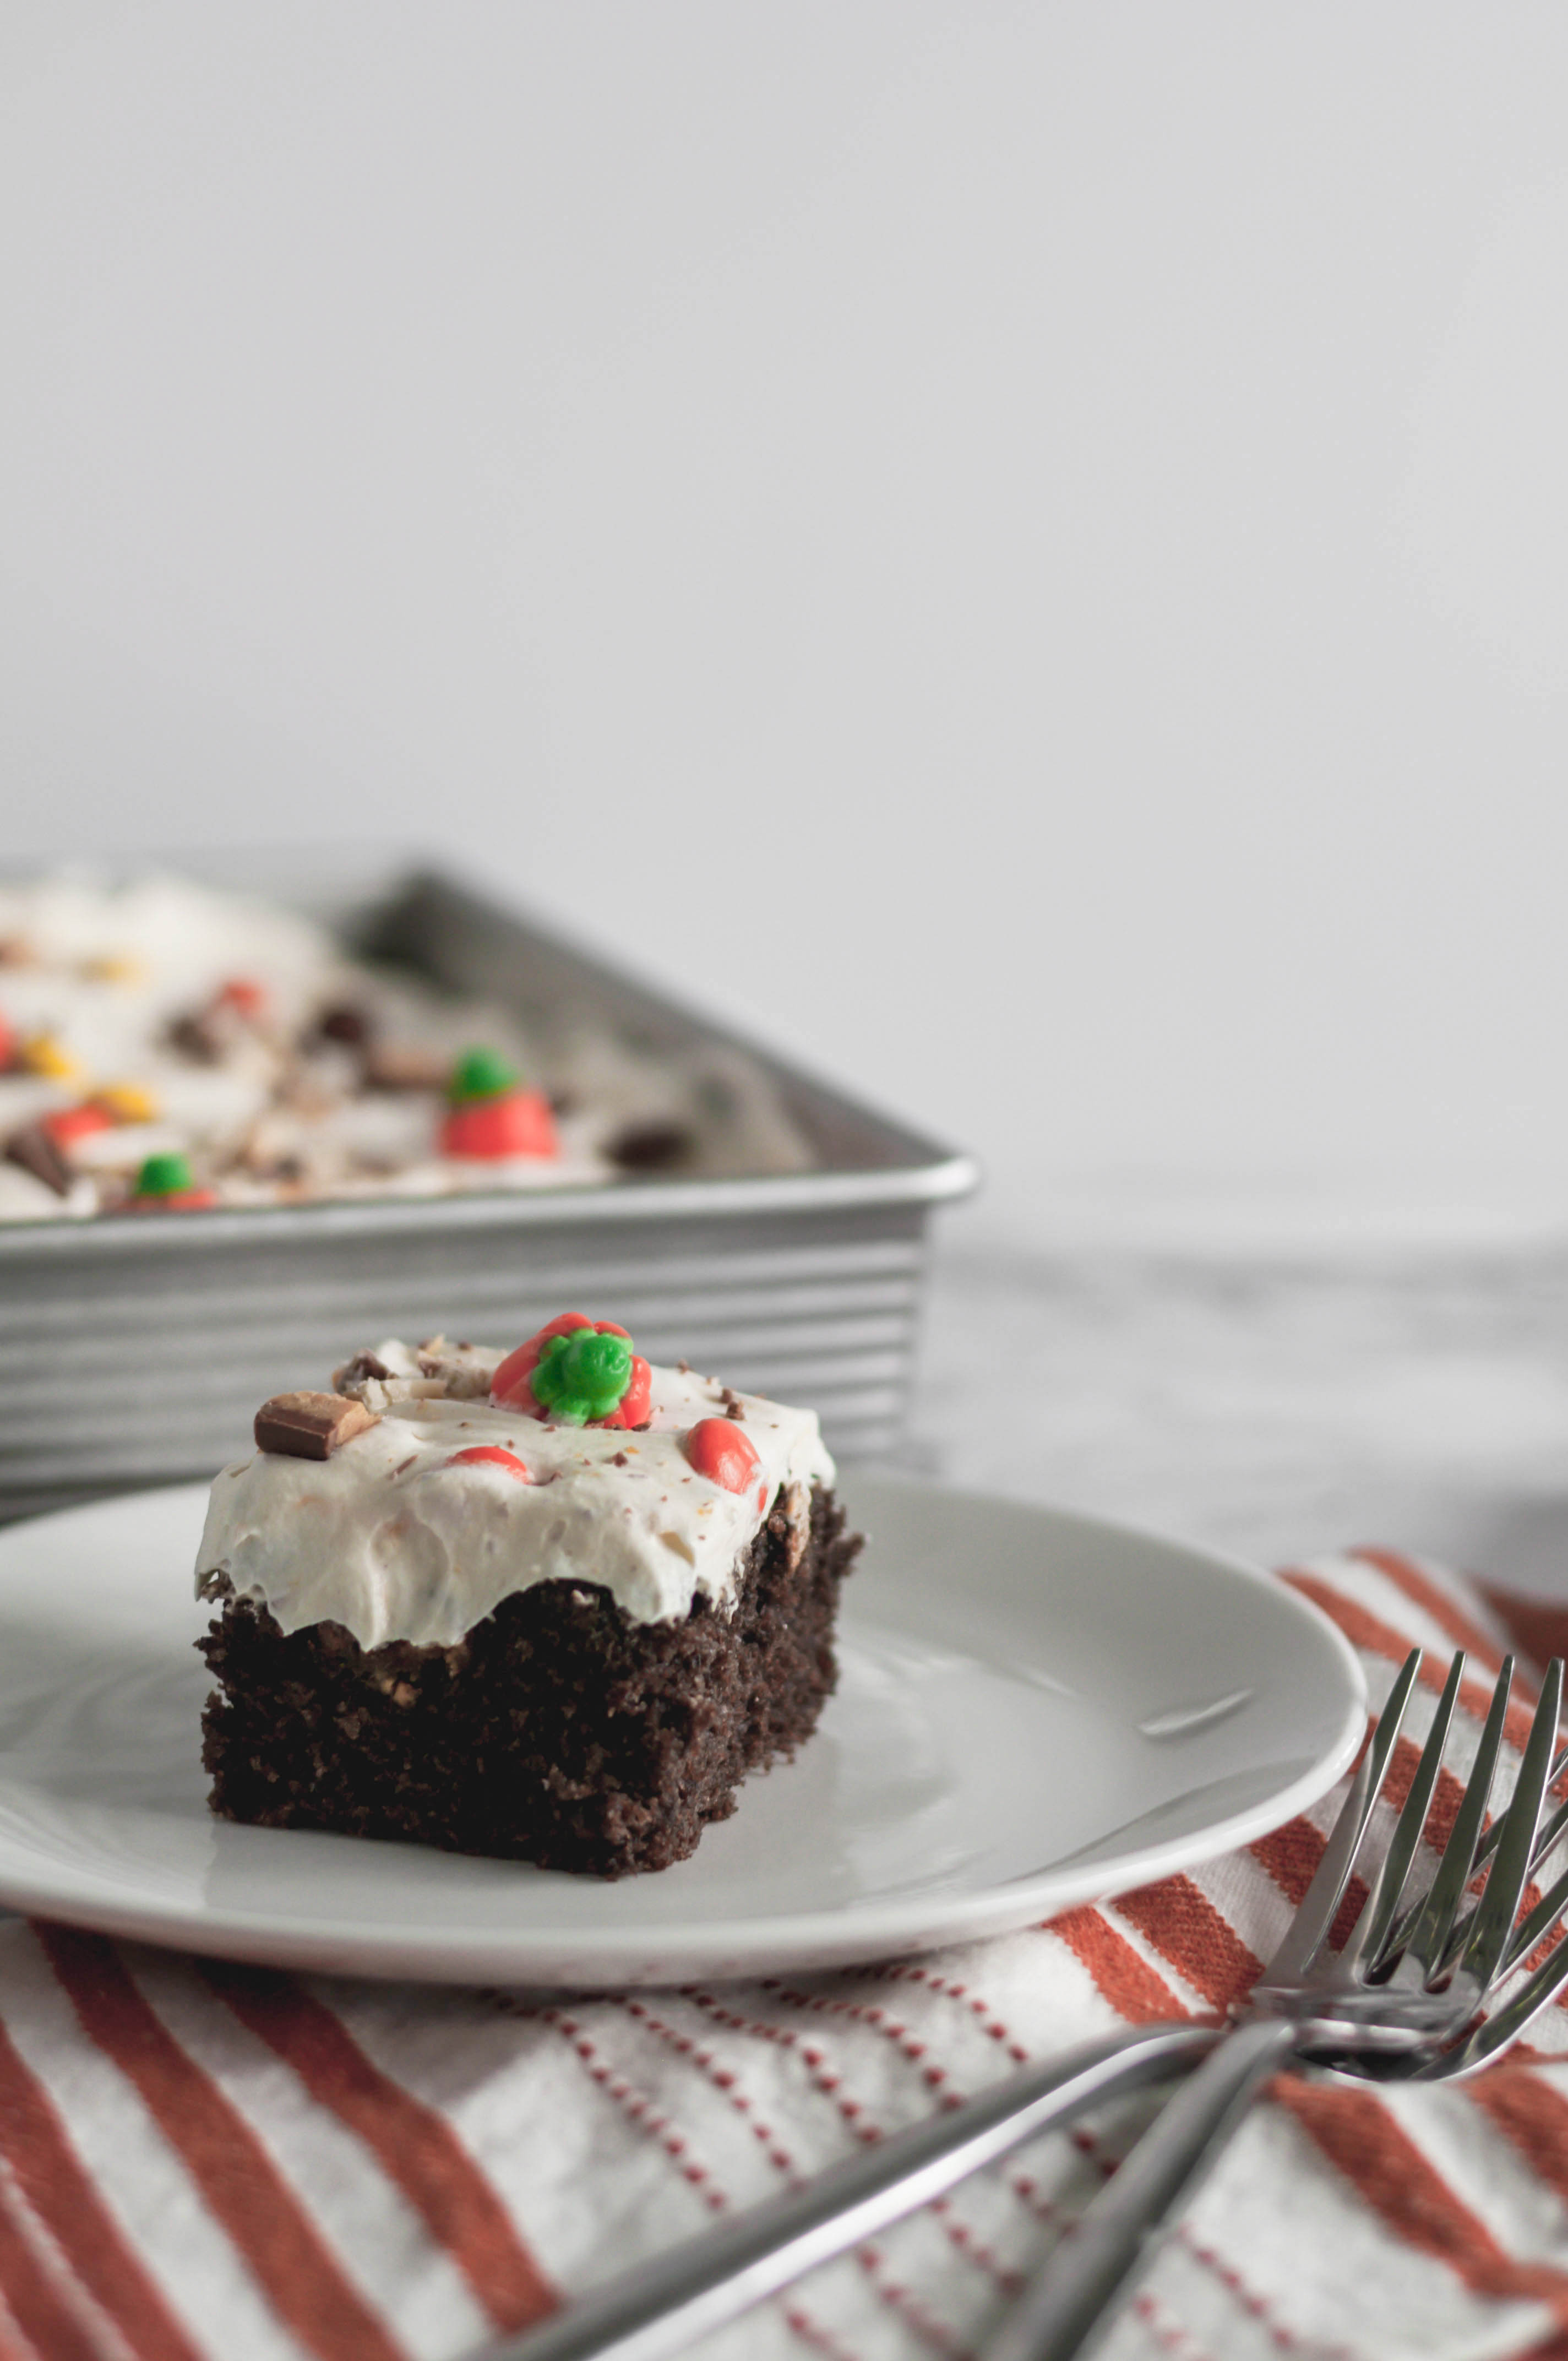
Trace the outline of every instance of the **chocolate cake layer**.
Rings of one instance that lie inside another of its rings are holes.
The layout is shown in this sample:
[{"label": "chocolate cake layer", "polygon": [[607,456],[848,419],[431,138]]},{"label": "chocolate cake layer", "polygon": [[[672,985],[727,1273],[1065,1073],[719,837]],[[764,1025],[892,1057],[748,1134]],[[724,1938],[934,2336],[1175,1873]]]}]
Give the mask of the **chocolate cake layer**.
[{"label": "chocolate cake layer", "polygon": [[763,1522],[747,1556],[731,1613],[697,1596],[688,1616],[671,1622],[634,1623],[600,1586],[553,1579],[508,1597],[454,1648],[392,1643],[366,1652],[341,1625],[325,1621],[285,1636],[265,1606],[230,1597],[200,1647],[219,1686],[205,1709],[203,1756],[216,1813],[245,1823],[401,1839],[609,1877],[664,1867],[694,1851],[706,1824],[733,1812],[740,1780],[808,1738],[838,1676],[831,1638],[839,1588],[861,1544],[830,1490],[816,1488],[805,1546],[777,1510]]}]

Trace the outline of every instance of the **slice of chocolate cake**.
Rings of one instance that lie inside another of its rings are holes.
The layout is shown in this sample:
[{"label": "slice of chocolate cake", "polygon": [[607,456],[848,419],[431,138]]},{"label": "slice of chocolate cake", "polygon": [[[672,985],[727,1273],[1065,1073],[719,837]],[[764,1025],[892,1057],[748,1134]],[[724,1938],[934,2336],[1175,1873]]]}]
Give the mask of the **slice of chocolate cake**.
[{"label": "slice of chocolate cake", "polygon": [[608,1876],[664,1867],[694,1851],[706,1823],[733,1812],[740,1780],[808,1738],[837,1677],[832,1641],[839,1588],[861,1543],[846,1527],[815,1416],[639,1359],[623,1330],[567,1313],[510,1355],[470,1345],[380,1344],[335,1373],[334,1392],[280,1395],[257,1413],[257,1452],[215,1479],[197,1566],[198,1594],[222,1606],[201,1648],[219,1685],[203,1717],[214,1811],[257,1825],[391,1838]]}]

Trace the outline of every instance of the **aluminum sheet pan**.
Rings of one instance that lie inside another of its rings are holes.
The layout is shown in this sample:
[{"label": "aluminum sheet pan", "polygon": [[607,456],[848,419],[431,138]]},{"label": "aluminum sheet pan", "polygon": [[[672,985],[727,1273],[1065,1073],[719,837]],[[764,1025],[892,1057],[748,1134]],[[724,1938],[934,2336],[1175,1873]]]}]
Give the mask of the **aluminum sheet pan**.
[{"label": "aluminum sheet pan", "polygon": [[[505,1002],[539,1033],[585,1015],[660,1051],[716,1040],[744,1050],[770,1077],[820,1160],[811,1171],[755,1178],[625,1181],[581,1188],[203,1212],[159,1221],[126,1217],[0,1225],[0,1519],[143,1484],[205,1475],[247,1448],[254,1408],[272,1391],[318,1382],[354,1345],[391,1334],[511,1341],[569,1304],[620,1319],[652,1360],[687,1359],[740,1388],[817,1407],[831,1448],[847,1458],[897,1455],[913,1366],[932,1208],[976,1185],[973,1161],[905,1127],[440,873],[417,870],[383,893],[283,891],[279,897],[332,917],[350,949],[408,965],[445,988]],[[237,880],[203,864],[211,883]]]}]

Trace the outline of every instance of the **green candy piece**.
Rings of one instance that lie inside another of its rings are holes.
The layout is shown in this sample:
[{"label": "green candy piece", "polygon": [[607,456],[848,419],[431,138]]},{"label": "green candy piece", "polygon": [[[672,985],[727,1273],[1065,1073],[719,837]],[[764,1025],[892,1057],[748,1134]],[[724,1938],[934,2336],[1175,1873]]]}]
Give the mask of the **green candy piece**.
[{"label": "green candy piece", "polygon": [[585,1330],[550,1338],[532,1373],[530,1382],[536,1400],[565,1423],[576,1425],[608,1416],[619,1407],[630,1385],[632,1373],[632,1347],[625,1338]]},{"label": "green candy piece", "polygon": [[501,1096],[520,1086],[521,1075],[502,1055],[488,1048],[479,1048],[466,1051],[455,1066],[448,1085],[448,1099],[454,1105]]},{"label": "green candy piece", "polygon": [[137,1197],[171,1195],[193,1191],[194,1183],[189,1161],[183,1154],[175,1151],[151,1155],[145,1159],[139,1170],[135,1192]]}]

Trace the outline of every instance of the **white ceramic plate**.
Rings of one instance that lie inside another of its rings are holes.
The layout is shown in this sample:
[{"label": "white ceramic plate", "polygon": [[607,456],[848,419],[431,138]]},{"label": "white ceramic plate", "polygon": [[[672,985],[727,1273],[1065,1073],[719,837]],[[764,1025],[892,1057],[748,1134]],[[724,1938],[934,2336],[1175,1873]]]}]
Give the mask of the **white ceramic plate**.
[{"label": "white ceramic plate", "polygon": [[1033,1922],[1072,1903],[1124,1890],[1256,1837],[1317,1797],[1348,1764],[1365,1729],[1365,1694],[1357,1661],[1326,1620],[1260,1573],[1203,1551],[1075,1515],[878,1478],[848,1483],[850,1513],[872,1540],[845,1597],[839,1689],[799,1761],[747,1783],[736,1815],[708,1830],[696,1857],[663,1872],[610,1883],[402,1845],[230,1826],[207,1814],[197,1725],[209,1678],[191,1645],[207,1619],[189,1593],[205,1488],[151,1492],[44,1518],[0,1534],[0,1899],[16,1908],[208,1953],[358,1974],[605,1987],[808,1969],[894,1955]]}]

